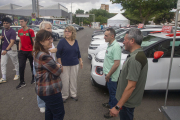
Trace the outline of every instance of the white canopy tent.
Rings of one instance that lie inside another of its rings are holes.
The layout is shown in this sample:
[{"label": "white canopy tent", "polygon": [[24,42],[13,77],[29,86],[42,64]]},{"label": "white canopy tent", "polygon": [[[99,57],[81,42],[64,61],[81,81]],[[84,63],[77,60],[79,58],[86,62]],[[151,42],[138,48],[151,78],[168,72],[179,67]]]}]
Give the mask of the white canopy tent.
[{"label": "white canopy tent", "polygon": [[119,13],[113,17],[108,19],[107,22],[108,27],[111,26],[118,26],[119,28],[120,24],[122,26],[126,26],[131,23],[130,22],[130,21],[120,13]]}]

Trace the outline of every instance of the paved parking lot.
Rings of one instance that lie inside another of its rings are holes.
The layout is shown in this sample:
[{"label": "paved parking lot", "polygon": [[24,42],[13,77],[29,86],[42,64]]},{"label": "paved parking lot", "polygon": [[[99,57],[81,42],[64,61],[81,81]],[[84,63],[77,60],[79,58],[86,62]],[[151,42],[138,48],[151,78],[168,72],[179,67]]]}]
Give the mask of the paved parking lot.
[{"label": "paved parking lot", "polygon": [[[91,85],[90,76],[90,67],[91,63],[87,56],[87,51],[89,44],[91,40],[91,36],[94,30],[90,28],[85,28],[85,29],[77,32],[77,38],[80,48],[82,58],[84,62],[84,68],[79,70],[78,81],[78,95],[79,101],[76,102],[69,98],[65,104],[64,103],[65,109],[65,116],[64,120],[106,120],[102,115],[108,111],[108,109],[102,107],[102,103],[107,102],[108,100],[108,94],[106,89],[98,88]],[[28,62],[27,64],[25,74],[25,79],[27,86],[19,90],[15,89],[19,82],[20,81],[14,81],[12,80],[15,74],[14,68],[10,59],[7,66],[7,83],[0,84],[0,120],[44,120],[44,114],[40,113],[38,108],[37,103],[34,85],[30,84],[31,80],[30,67]],[[135,120],[167,120],[163,114],[159,112],[158,108],[164,105],[165,91],[145,91],[145,92],[141,106],[137,107],[135,110],[134,116]],[[180,91],[170,91],[168,97],[167,106],[180,106]],[[55,47],[58,43],[58,41],[54,41]],[[119,120],[119,118],[112,118],[112,120]]]}]

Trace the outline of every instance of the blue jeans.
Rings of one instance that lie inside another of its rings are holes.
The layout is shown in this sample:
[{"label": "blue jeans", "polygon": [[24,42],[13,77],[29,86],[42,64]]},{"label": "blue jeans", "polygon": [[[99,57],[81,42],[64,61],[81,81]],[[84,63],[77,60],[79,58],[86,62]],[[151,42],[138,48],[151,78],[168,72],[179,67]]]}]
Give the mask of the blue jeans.
[{"label": "blue jeans", "polygon": [[65,114],[63,102],[61,92],[50,96],[39,96],[45,103],[45,108],[46,106],[45,113],[45,120],[63,120]]},{"label": "blue jeans", "polygon": [[118,102],[116,98],[115,98],[117,86],[117,82],[115,82],[111,81],[111,77],[109,80],[109,82],[107,82],[107,86],[109,93],[109,104],[112,109],[117,103]]},{"label": "blue jeans", "polygon": [[130,108],[123,106],[122,107],[122,111],[121,109],[119,113],[120,117],[120,120],[133,120],[134,114],[133,115],[134,111],[135,108]]},{"label": "blue jeans", "polygon": [[45,103],[37,94],[37,103],[39,108],[41,108],[45,107]]},{"label": "blue jeans", "polygon": [[[45,103],[37,94],[37,103],[39,108],[41,108],[45,107]],[[35,66],[33,64],[33,69],[34,79],[36,83],[35,74],[36,76]]]}]

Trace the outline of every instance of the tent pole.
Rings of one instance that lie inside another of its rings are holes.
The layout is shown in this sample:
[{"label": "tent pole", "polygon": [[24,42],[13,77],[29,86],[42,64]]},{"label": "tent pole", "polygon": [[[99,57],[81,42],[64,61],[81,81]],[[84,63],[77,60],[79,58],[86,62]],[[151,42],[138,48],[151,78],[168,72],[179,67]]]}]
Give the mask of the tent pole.
[{"label": "tent pole", "polygon": [[167,85],[166,94],[165,99],[165,103],[164,108],[166,108],[167,98],[168,94],[169,84],[171,72],[172,65],[174,53],[175,42],[176,38],[176,33],[178,21],[179,10],[177,10],[176,13],[175,26],[174,36],[173,41],[172,49],[171,54],[171,58],[170,62],[169,71]]}]

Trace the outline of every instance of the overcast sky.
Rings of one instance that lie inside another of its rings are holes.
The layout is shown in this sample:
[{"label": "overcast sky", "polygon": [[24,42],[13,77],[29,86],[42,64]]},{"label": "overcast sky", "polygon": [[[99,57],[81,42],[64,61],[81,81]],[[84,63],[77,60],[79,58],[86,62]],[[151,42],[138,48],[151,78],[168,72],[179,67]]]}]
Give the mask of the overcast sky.
[{"label": "overcast sky", "polygon": [[[88,0],[39,0],[39,4],[43,6],[47,6],[59,3],[63,5],[68,8],[68,11],[71,12],[71,1],[73,1],[72,4],[72,11],[74,14],[77,9],[81,9],[85,11],[85,12],[91,10],[92,8],[97,9],[99,9],[102,3],[103,4],[109,4],[109,11],[110,13],[114,13],[123,12],[119,10],[122,9],[121,5],[119,4],[113,4],[109,1],[111,0],[90,0],[92,1]],[[32,4],[32,0],[0,0],[0,6],[11,3],[14,4],[22,6],[26,6],[27,5]]]}]

